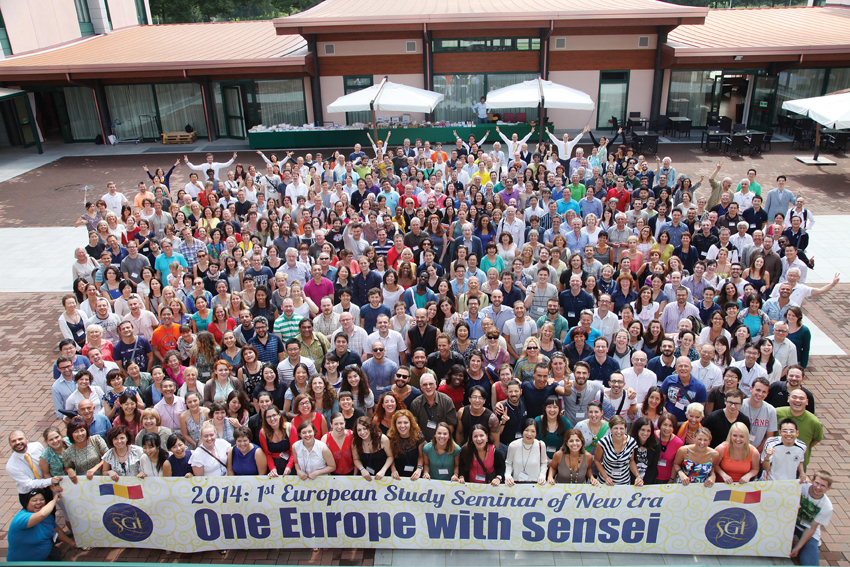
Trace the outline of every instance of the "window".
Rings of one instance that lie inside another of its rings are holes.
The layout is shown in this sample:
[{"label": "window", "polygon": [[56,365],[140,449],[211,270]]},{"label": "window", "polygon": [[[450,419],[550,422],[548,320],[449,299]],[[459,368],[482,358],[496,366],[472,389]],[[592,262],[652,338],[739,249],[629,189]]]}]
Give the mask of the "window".
[{"label": "window", "polygon": [[625,124],[628,97],[629,71],[601,71],[600,76],[600,85],[598,103],[597,128],[601,129],[612,128],[614,117],[620,125]]},{"label": "window", "polygon": [[850,68],[834,68],[829,70],[829,78],[826,93],[830,93],[847,88],[850,88]]},{"label": "window", "polygon": [[[492,73],[490,74],[465,74],[433,75],[433,91],[445,94],[445,99],[439,103],[435,110],[434,115],[436,121],[464,122],[477,120],[472,108],[484,95],[491,91],[538,77],[536,73]],[[539,109],[535,108],[498,109],[500,114],[522,112],[526,113],[526,123],[537,119]]]},{"label": "window", "polygon": [[82,37],[90,36],[95,34],[88,7],[87,0],[74,0],[76,10],[81,34]]},{"label": "window", "polygon": [[[344,83],[344,94],[349,94],[373,86],[373,75],[366,75],[364,76],[347,76],[343,77]],[[360,112],[350,112],[346,113],[346,123],[350,125],[358,122],[365,123],[371,122],[371,111],[362,111]]]},{"label": "window", "polygon": [[[139,25],[148,25],[147,13],[144,0],[135,0],[135,3],[137,15],[137,20]],[[108,0],[105,1],[108,7]]]},{"label": "window", "polygon": [[12,51],[11,46],[6,29],[5,23],[3,19],[2,12],[0,12],[0,48],[5,56],[9,56],[13,54]]},{"label": "window", "polygon": [[433,41],[433,52],[438,53],[461,52],[483,52],[506,51],[540,51],[540,38],[530,37],[523,38],[481,38],[459,39],[438,39]]},{"label": "window", "polygon": [[672,112],[679,112],[679,116],[691,118],[693,127],[705,127],[708,115],[712,107],[712,99],[714,91],[716,78],[722,76],[722,71],[710,70],[679,71],[673,70],[671,75],[666,115]]},{"label": "window", "polygon": [[[780,72],[774,108],[774,112],[783,115],[790,113],[782,109],[782,103],[788,100],[792,100],[820,96],[822,95],[826,72],[824,68],[818,69],[796,69]],[[777,122],[775,117],[773,123]]]}]

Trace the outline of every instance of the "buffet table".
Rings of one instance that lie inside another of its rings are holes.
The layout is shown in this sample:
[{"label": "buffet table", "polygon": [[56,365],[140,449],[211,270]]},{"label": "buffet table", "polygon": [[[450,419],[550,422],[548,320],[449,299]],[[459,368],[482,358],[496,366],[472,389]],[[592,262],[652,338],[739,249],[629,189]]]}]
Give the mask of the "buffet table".
[{"label": "buffet table", "polygon": [[[248,136],[251,149],[316,148],[325,147],[337,148],[342,147],[352,147],[356,142],[366,147],[370,146],[367,136],[372,130],[360,129],[349,129],[347,130],[320,130],[249,132]],[[448,127],[430,127],[378,129],[379,138],[385,140],[388,132],[392,132],[389,146],[394,148],[402,144],[404,139],[408,138],[413,142],[418,138],[434,143],[438,142],[454,144],[455,139],[452,131],[456,131],[465,143],[470,135],[474,135],[476,139],[481,139],[489,129],[488,142],[499,141],[499,137],[495,130],[496,123],[470,126]],[[531,126],[526,124],[505,124],[498,127],[509,138],[514,132],[521,138],[529,133]],[[536,141],[538,137],[538,131],[536,130],[529,142]],[[548,127],[551,131],[554,125],[550,123]]]}]

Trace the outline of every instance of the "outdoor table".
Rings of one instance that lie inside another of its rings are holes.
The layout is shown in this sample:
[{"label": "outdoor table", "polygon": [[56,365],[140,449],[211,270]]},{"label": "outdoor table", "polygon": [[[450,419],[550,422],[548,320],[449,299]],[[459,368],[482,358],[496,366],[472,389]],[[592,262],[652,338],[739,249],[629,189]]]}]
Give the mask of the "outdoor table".
[{"label": "outdoor table", "polygon": [[724,138],[733,134],[727,131],[706,129],[702,131],[701,142],[701,147],[704,147],[707,152],[710,148],[710,144],[714,142],[718,143],[718,150]]}]

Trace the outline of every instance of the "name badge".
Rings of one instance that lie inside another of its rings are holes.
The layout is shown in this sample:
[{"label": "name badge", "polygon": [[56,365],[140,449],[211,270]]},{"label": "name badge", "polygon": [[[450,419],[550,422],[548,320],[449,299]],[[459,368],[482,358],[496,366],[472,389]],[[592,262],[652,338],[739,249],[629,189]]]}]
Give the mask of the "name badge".
[{"label": "name badge", "polygon": [[687,404],[686,403],[684,399],[680,399],[675,405],[676,408],[683,410],[685,409]]},{"label": "name badge", "polygon": [[375,470],[371,467],[366,467],[366,470],[370,475],[374,475],[375,474]]},{"label": "name badge", "polygon": [[576,316],[576,315],[574,311],[570,311],[567,313],[568,317],[572,318]]},{"label": "name badge", "polygon": [[428,421],[426,425],[429,429],[436,429],[437,425],[437,423],[431,420],[432,421]]},{"label": "name badge", "polygon": [[486,476],[484,475],[475,475],[474,477],[474,481],[477,482],[482,483],[486,482]]},{"label": "name badge", "polygon": [[404,472],[413,472],[415,467],[412,465],[408,465],[404,467]]},{"label": "name badge", "polygon": [[518,475],[517,481],[520,482],[527,482],[529,479],[529,475],[524,471]]},{"label": "name badge", "polygon": [[446,468],[440,468],[442,469],[438,469],[438,474],[443,475],[447,475],[449,474],[449,470]]},{"label": "name badge", "polygon": [[131,273],[131,278],[135,278],[134,279],[139,277],[138,273]]},{"label": "name badge", "polygon": [[586,412],[577,412],[576,414],[576,418],[578,419],[582,419],[582,420],[586,418]]},{"label": "name badge", "polygon": [[659,467],[666,467],[667,465],[667,460],[665,459],[659,459],[658,464]]},{"label": "name badge", "polygon": [[515,433],[515,439],[519,439],[522,438],[522,434],[520,432],[516,432],[518,433]]},{"label": "name badge", "polygon": [[749,228],[755,228],[756,226],[756,224],[754,223],[749,223]]},{"label": "name badge", "polygon": [[547,452],[547,456],[551,457],[550,458],[554,456],[555,452],[555,448],[549,447],[547,447],[546,452]]},{"label": "name badge", "polygon": [[755,435],[750,433],[749,438],[750,443],[754,443],[755,441]]}]

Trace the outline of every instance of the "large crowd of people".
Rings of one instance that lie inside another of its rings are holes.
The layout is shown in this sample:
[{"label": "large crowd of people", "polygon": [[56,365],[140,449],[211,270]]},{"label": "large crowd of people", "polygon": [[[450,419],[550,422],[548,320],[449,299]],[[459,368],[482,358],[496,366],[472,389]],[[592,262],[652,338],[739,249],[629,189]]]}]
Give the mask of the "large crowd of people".
[{"label": "large crowd of people", "polygon": [[88,228],[88,243],[76,250],[72,292],[61,298],[59,355],[52,369],[52,400],[60,426],[45,429],[43,442],[29,442],[20,430],[9,436],[13,454],[7,467],[25,507],[11,526],[9,559],[22,552],[12,534],[29,534],[22,542],[54,533],[73,544],[52,519],[61,479],[222,475],[296,475],[305,482],[322,474],[499,485],[516,483],[617,485],[746,483],[757,479],[800,480],[803,497],[792,555],[816,566],[821,527],[830,522],[829,472],[807,470],[812,450],[824,437],[812,392],[804,386],[812,338],[800,308],[806,298],[828,292],[839,280],[820,288],[805,284],[815,260],[805,252],[816,218],[780,175],[772,189],[762,188],[754,169],[721,176],[722,160],[708,179],[709,192],[667,157],[651,163],[628,147],[603,138],[587,154],[567,135],[530,149],[527,139],[502,137],[486,149],[471,137],[450,147],[409,139],[393,151],[378,140],[368,157],[358,143],[351,152],[261,155],[263,167],[216,161],[210,153],[200,165],[183,160],[192,173],[184,186],[172,176],[181,163],[150,173],[135,195],[124,195],[110,182],[102,198],[87,204],[76,225]]}]

